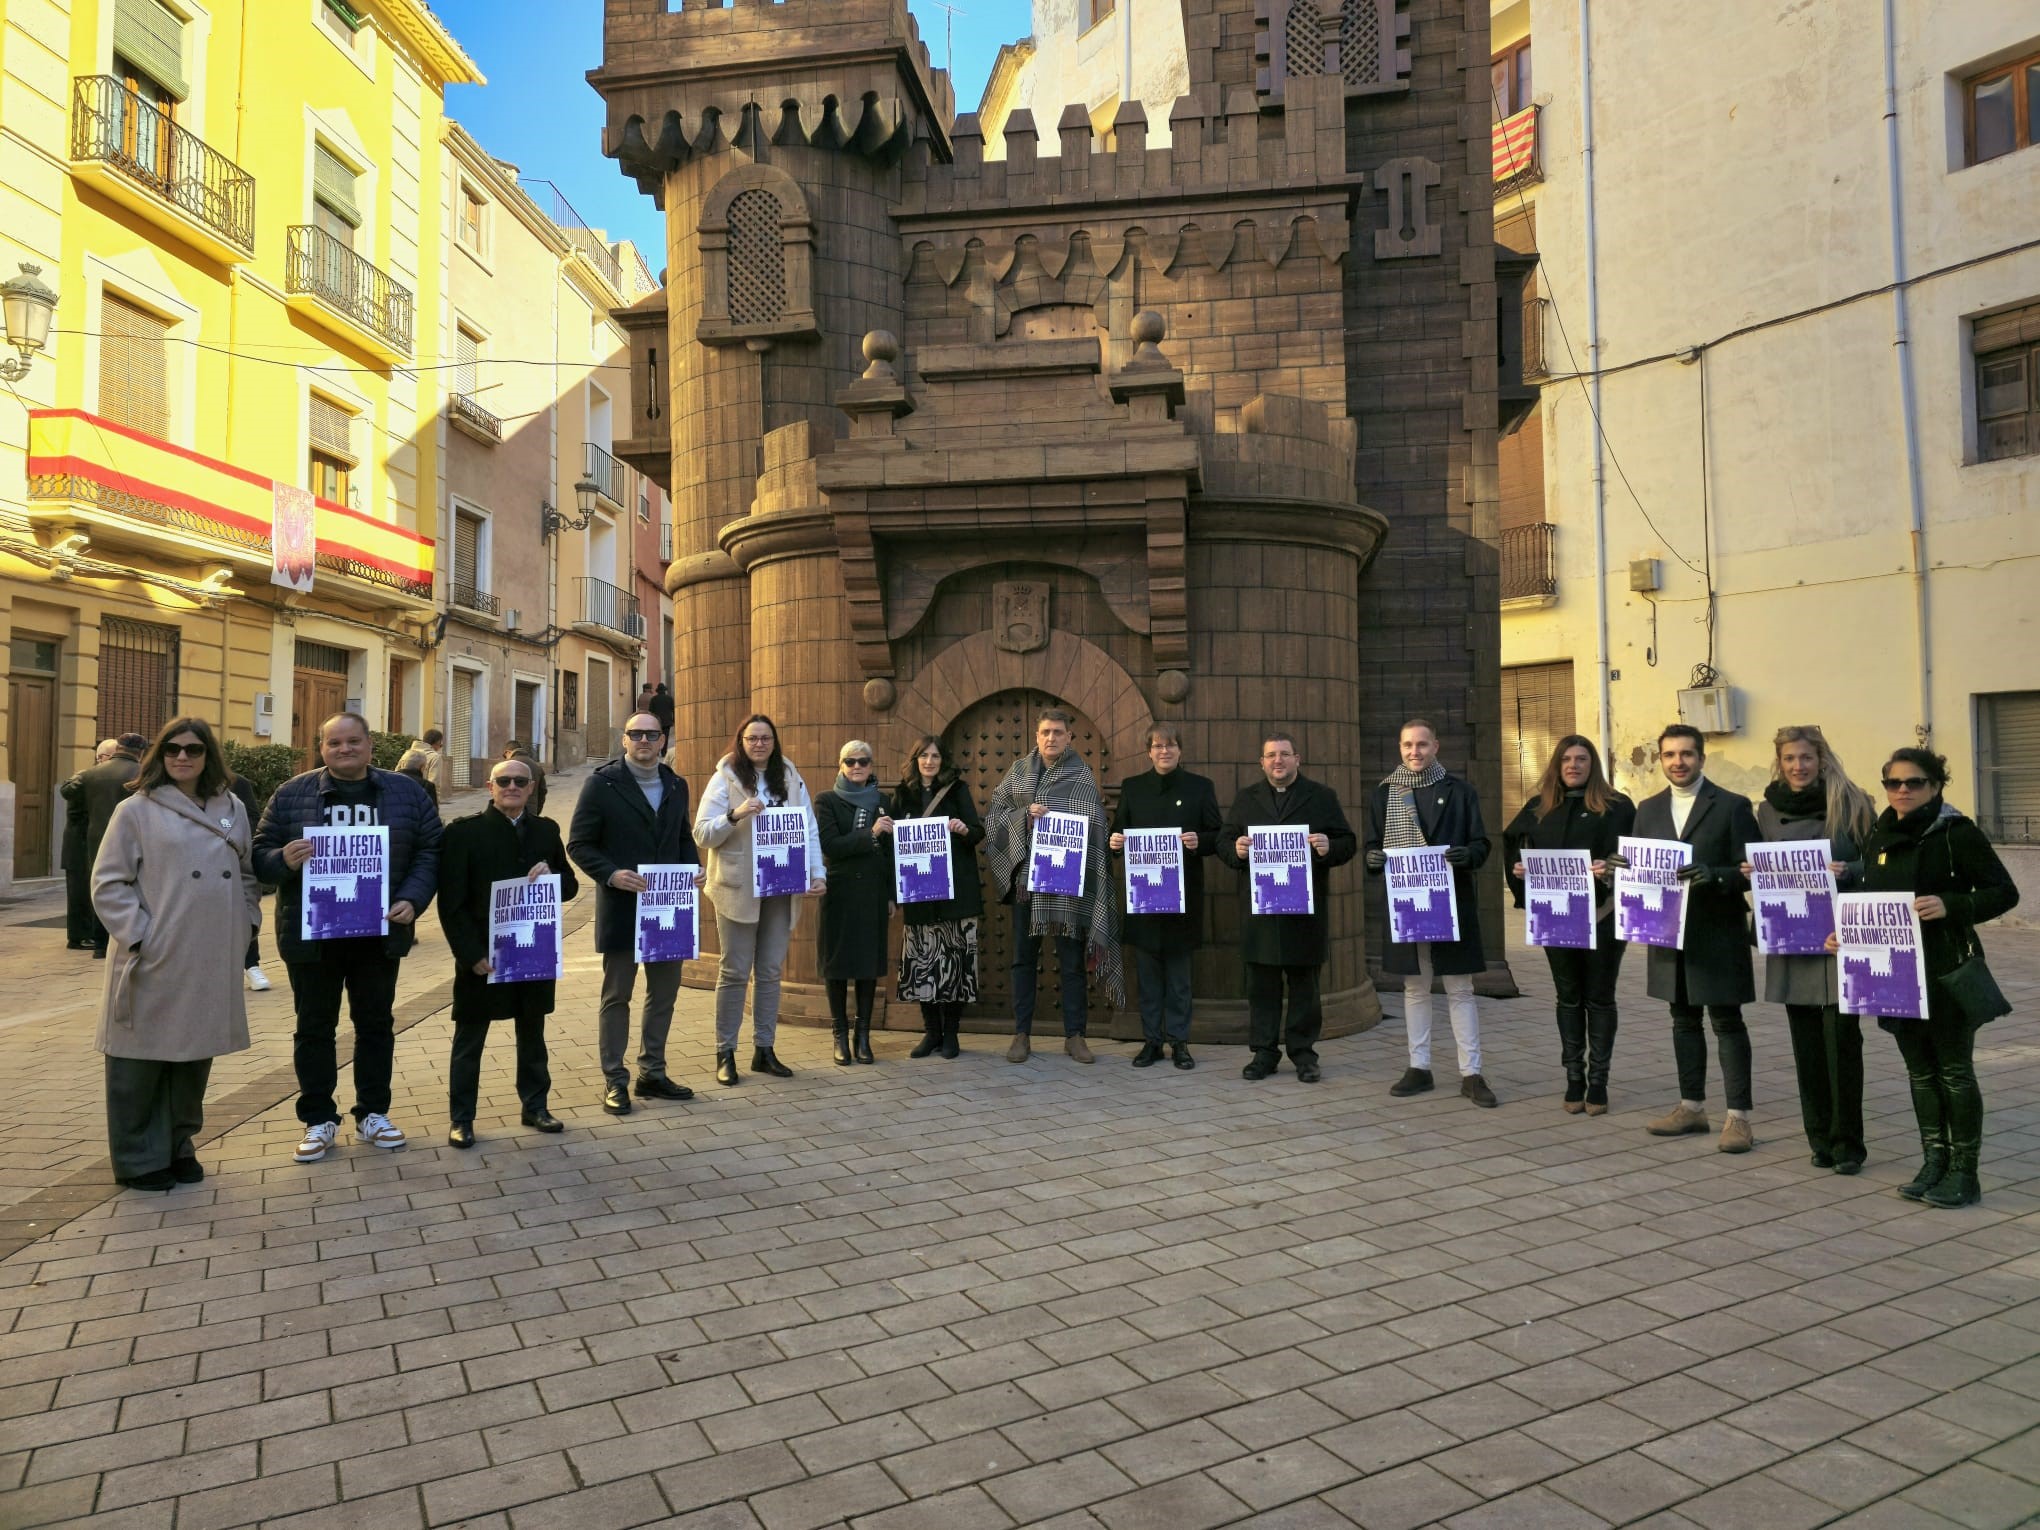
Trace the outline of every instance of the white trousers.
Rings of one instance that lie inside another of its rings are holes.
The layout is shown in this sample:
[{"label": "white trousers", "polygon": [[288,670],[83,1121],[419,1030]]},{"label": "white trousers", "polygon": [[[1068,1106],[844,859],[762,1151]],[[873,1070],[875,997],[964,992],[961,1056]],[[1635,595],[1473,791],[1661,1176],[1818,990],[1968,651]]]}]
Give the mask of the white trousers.
[{"label": "white trousers", "polygon": [[[1416,949],[1420,973],[1402,978],[1410,1067],[1428,1070],[1431,1064],[1432,990],[1434,971],[1429,944],[1419,944]],[[1482,1072],[1478,1008],[1471,975],[1445,975],[1440,980],[1444,988],[1462,1077]]]}]

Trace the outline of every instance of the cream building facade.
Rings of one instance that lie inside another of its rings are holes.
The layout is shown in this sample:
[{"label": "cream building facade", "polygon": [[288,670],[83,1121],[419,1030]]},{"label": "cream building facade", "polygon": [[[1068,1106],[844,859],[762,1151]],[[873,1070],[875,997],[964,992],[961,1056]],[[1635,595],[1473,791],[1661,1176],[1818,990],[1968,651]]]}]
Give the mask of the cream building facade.
[{"label": "cream building facade", "polygon": [[2018,0],[1891,0],[1888,37],[1876,6],[1714,9],[1697,32],[1691,11],[1521,0],[1492,7],[1497,116],[1529,112],[1536,164],[1505,180],[1497,130],[1497,238],[1540,257],[1523,337],[1527,372],[1543,377],[1540,403],[1502,450],[1504,734],[1514,728],[1519,759],[1510,813],[1564,731],[1602,738],[1626,790],[1656,791],[1655,736],[1683,713],[1709,733],[1709,775],[1752,795],[1768,780],[1777,727],[1817,722],[1865,784],[1890,749],[1925,737],[1951,761],[1952,799],[2014,844],[2040,834],[2040,377],[2040,260],[2033,211],[2040,188],[2040,14]]},{"label": "cream building facade", "polygon": [[[1185,15],[1180,0],[1033,0],[1030,36],[1000,49],[977,111],[989,159],[1003,158],[1005,121],[1018,109],[1047,115],[1035,122],[1043,136],[1052,135],[1069,105],[1083,106],[1096,137],[1110,143],[1113,122],[1124,99],[1139,100],[1146,114],[1146,143],[1166,147],[1173,108],[1189,84]],[[1206,18],[1215,43],[1218,17],[1214,8]]]}]

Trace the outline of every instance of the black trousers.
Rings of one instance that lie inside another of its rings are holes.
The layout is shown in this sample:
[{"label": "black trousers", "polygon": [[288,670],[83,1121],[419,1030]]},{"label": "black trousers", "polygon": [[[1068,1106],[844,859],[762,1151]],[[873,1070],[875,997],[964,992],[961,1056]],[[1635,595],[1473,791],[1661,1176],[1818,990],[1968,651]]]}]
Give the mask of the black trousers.
[{"label": "black trousers", "polygon": [[[66,869],[66,924],[67,942],[71,947],[103,943],[105,936],[98,922],[90,900],[91,864],[69,864]],[[82,841],[72,853],[77,861],[83,861],[84,855]]]},{"label": "black trousers", "polygon": [[[1039,936],[1024,928],[1030,913],[1025,903],[1015,903],[1015,928],[1011,974],[1016,1034],[1030,1034],[1037,1006],[1038,970],[1041,947],[1047,937]],[[1061,1018],[1066,1036],[1084,1035],[1087,1027],[1086,969],[1086,942],[1078,937],[1057,935],[1053,939],[1059,969]]]},{"label": "black trousers", "polygon": [[1804,1128],[1810,1148],[1835,1160],[1860,1162],[1867,1156],[1864,1139],[1862,1038],[1859,1017],[1842,1014],[1836,1005],[1786,1005],[1786,1009]]},{"label": "black trousers", "polygon": [[[1704,1013],[1715,1034],[1726,1107],[1748,1111],[1752,1106],[1751,1085],[1752,1052],[1740,1005],[1708,1005]],[[1701,1006],[1674,1002],[1669,1006],[1681,1100],[1704,1101],[1707,1069],[1707,1044]]]},{"label": "black trousers", "polygon": [[1618,1021],[1615,991],[1627,943],[1612,940],[1612,920],[1602,922],[1593,951],[1548,947],[1544,950],[1554,983],[1557,1021],[1561,1039],[1562,1066],[1568,1079],[1568,1099],[1580,1097],[1571,1093],[1573,1086],[1605,1090]]},{"label": "black trousers", "polygon": [[521,1012],[509,1021],[467,1020],[455,1021],[449,1070],[449,1121],[456,1124],[472,1124],[475,1115],[483,1053],[493,1025],[508,1024],[514,1027],[516,1046],[515,1088],[524,1114],[534,1114],[546,1108],[551,1083],[545,1034],[546,1012]]},{"label": "black trousers", "polygon": [[[1294,1064],[1316,1060],[1316,1044],[1323,1028],[1317,965],[1279,965],[1246,963],[1251,1048],[1256,1055],[1272,1063],[1285,1049]],[[1287,1010],[1285,1018],[1283,1003],[1285,986],[1287,990]]]},{"label": "black trousers", "polygon": [[314,959],[286,963],[295,1002],[294,1064],[299,1091],[297,1115],[303,1123],[338,1122],[336,1039],[343,995],[347,1001],[354,1030],[353,1075],[355,1098],[352,1114],[357,1121],[372,1113],[386,1114],[390,1106],[394,1048],[393,1005],[400,962],[384,954],[379,938],[326,943],[330,948]]},{"label": "black trousers", "polygon": [[1906,1068],[1916,1115],[1924,1143],[1948,1145],[1954,1165],[1974,1172],[1979,1155],[1985,1110],[1973,1062],[1973,1040],[1976,1028],[1959,1016],[1951,1019],[1897,1020],[1890,1025]]},{"label": "black trousers", "polygon": [[203,1123],[203,1100],[213,1059],[171,1062],[105,1056],[104,1063],[109,1154],[115,1178],[133,1178],[167,1169],[174,1159],[194,1156],[194,1140]]},{"label": "black trousers", "polygon": [[1134,954],[1144,1041],[1155,1046],[1164,1042],[1187,1043],[1189,1039],[1192,1005],[1192,948],[1183,947],[1157,953],[1134,947]]}]

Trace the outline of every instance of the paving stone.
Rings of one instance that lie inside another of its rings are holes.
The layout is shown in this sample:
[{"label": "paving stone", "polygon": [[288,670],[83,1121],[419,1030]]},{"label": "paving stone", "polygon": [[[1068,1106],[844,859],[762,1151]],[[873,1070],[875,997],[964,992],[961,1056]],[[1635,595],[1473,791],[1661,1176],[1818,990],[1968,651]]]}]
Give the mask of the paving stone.
[{"label": "paving stone", "polygon": [[1055,1515],[1077,1506],[1097,1503],[1130,1491],[1137,1485],[1097,1452],[1089,1451],[999,1477],[984,1483],[985,1490],[1016,1523],[1024,1524]]},{"label": "paving stone", "polygon": [[1428,1465],[1416,1461],[1335,1489],[1323,1495],[1327,1502],[1365,1530],[1405,1530],[1437,1520],[1479,1501],[1474,1494]]},{"label": "paving stone", "polygon": [[767,1530],[814,1530],[818,1526],[855,1518],[904,1501],[906,1496],[877,1466],[868,1463],[749,1495],[749,1505]]},{"label": "paving stone", "polygon": [[2033,1484],[1976,1462],[1967,1462],[1955,1466],[1899,1493],[1899,1500],[1926,1508],[1973,1530],[2007,1530],[2011,1527],[2030,1523],[2037,1507]]},{"label": "paving stone", "polygon": [[1509,1430],[1427,1458],[1428,1463],[1485,1499],[1497,1497],[1574,1469],[1578,1460],[1519,1431]]},{"label": "paving stone", "polygon": [[1206,1474],[1240,1501],[1255,1509],[1264,1509],[1324,1491],[1354,1478],[1357,1468],[1308,1440],[1296,1440],[1207,1468]]},{"label": "paving stone", "polygon": [[1625,1523],[1697,1495],[1701,1488],[1694,1481],[1631,1450],[1604,1458],[1546,1482],[1552,1492],[1613,1523]]},{"label": "paving stone", "polygon": [[1110,1530],[1207,1530],[1236,1521],[1242,1514],[1242,1502],[1203,1474],[1192,1474],[1150,1486],[1101,1504],[1091,1512]]}]

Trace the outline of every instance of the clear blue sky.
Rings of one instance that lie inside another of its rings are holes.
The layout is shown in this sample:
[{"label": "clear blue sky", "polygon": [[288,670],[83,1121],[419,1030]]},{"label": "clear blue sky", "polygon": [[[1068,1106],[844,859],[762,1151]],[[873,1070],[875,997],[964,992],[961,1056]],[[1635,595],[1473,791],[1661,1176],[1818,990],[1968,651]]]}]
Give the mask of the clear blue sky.
[{"label": "clear blue sky", "polygon": [[[656,275],[663,243],[659,216],[651,201],[600,152],[602,103],[583,76],[601,62],[601,0],[432,0],[433,7],[490,81],[486,87],[456,87],[448,92],[447,111],[493,154],[518,165],[522,175],[552,180],[589,224],[607,229],[610,237],[637,239]],[[1030,33],[1028,0],[969,0],[954,21],[955,84],[959,110],[974,110],[999,46]],[[910,0],[935,64],[945,61],[944,12],[929,0]]]}]

